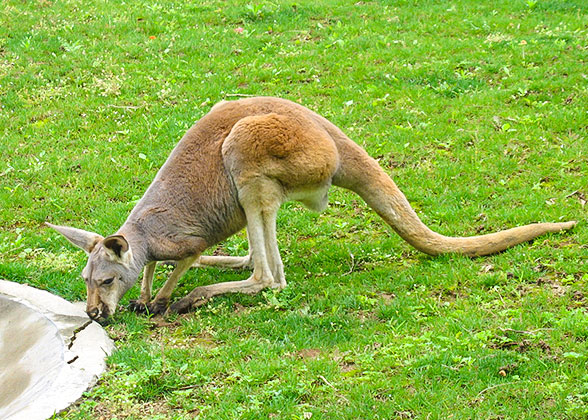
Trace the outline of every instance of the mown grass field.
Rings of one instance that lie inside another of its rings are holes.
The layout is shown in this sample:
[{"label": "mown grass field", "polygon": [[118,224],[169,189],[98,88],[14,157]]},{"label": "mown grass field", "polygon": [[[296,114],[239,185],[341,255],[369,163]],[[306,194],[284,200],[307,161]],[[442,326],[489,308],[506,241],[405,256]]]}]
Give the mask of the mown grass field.
[{"label": "mown grass field", "polygon": [[[219,297],[190,314],[159,321],[122,310],[106,328],[118,347],[101,382],[76,405],[55,417],[61,419],[516,419],[584,419],[588,417],[588,229],[586,223],[588,192],[588,5],[582,0],[440,1],[209,1],[3,0],[0,13],[0,277],[45,289],[74,301],[86,298],[80,274],[86,256],[42,223],[66,224],[106,234],[116,231],[185,130],[207,112],[215,102],[250,95],[278,96],[297,101],[329,118],[382,163],[428,225],[446,235],[472,235],[539,221],[579,220],[573,232],[545,236],[494,256],[474,259],[456,256],[427,257],[403,242],[356,195],[334,188],[328,209],[320,216],[288,202],[279,214],[278,233],[289,286],[283,292]],[[173,296],[177,299],[197,285],[247,278],[248,273],[210,269],[190,271]],[[243,233],[219,245],[217,252],[245,255],[247,242]],[[160,268],[155,282],[160,286],[169,270]],[[121,303],[139,295],[137,285]]]}]

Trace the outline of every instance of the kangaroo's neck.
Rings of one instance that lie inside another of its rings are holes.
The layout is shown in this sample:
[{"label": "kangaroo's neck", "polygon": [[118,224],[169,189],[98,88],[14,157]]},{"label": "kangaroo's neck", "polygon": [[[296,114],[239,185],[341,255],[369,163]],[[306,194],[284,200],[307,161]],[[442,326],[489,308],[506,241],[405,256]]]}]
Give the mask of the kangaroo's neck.
[{"label": "kangaroo's neck", "polygon": [[123,235],[129,244],[132,255],[130,262],[130,268],[138,273],[139,273],[150,259],[149,256],[149,250],[146,243],[143,239],[140,231],[134,226],[126,223],[118,230],[117,234]]},{"label": "kangaroo's neck", "polygon": [[180,260],[197,254],[232,235],[245,226],[245,216],[239,205],[235,188],[228,176],[223,163],[221,148],[224,136],[212,133],[206,127],[199,123],[189,131],[178,144],[126,221],[120,231],[132,232],[146,249],[148,260]]}]

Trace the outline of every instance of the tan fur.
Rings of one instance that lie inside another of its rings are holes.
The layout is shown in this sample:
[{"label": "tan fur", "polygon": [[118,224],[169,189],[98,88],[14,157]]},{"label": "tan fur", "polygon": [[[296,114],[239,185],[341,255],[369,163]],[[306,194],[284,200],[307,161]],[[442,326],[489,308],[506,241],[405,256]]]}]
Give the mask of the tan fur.
[{"label": "tan fur", "polygon": [[[131,305],[134,310],[146,309],[154,313],[164,312],[168,306],[171,294],[180,277],[192,266],[215,265],[237,268],[253,266],[253,273],[247,280],[197,287],[188,295],[169,307],[170,311],[183,312],[212,296],[232,292],[255,293],[266,287],[283,288],[286,284],[283,267],[276,240],[276,214],[281,204],[288,200],[299,200],[313,210],[323,210],[327,204],[327,192],[332,183],[358,193],[403,239],[427,254],[458,253],[473,256],[494,253],[547,232],[555,232],[573,227],[576,222],[532,224],[488,235],[463,238],[447,237],[433,232],[423,224],[393,181],[366,152],[329,121],[300,105],[278,98],[250,98],[237,101],[219,103],[186,133],[158,173],[150,187],[115,236],[104,239],[99,235],[68,227],[52,226],[90,254],[85,272],[88,276],[88,314],[97,319],[112,314],[120,297],[136,280],[142,268],[146,265],[140,299]],[[250,248],[248,257],[229,257],[199,256],[202,251],[242,229],[246,224]],[[178,265],[154,300],[150,301],[155,261],[176,260]],[[116,278],[116,285],[104,285],[103,280],[109,277]]]}]

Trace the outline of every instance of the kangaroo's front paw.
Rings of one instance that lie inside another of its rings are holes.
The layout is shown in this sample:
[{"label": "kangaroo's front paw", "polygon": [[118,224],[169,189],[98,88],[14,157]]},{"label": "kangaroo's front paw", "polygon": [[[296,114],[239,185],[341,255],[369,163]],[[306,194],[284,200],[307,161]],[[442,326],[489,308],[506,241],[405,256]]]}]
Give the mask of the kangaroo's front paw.
[{"label": "kangaroo's front paw", "polygon": [[165,313],[167,309],[169,303],[169,299],[158,299],[160,300],[155,300],[151,302],[146,305],[148,313],[152,315],[160,315]]},{"label": "kangaroo's front paw", "polygon": [[129,302],[128,309],[132,311],[138,313],[143,314],[147,313],[147,305],[143,302],[139,300],[132,300]]}]

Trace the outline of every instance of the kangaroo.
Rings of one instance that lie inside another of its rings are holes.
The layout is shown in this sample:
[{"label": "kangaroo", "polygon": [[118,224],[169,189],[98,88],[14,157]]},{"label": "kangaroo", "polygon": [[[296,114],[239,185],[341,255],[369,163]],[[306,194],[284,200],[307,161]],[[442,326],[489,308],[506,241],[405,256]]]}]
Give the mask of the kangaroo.
[{"label": "kangaroo", "polygon": [[[458,253],[474,257],[495,253],[548,232],[571,229],[577,222],[531,224],[481,236],[465,237],[447,237],[433,231],[423,224],[403,194],[376,161],[332,123],[307,108],[287,100],[268,97],[257,97],[218,103],[188,131],[177,145],[125,222],[115,234],[105,238],[98,234],[70,227],[46,223],[88,254],[88,261],[82,272],[87,288],[87,313],[91,319],[102,321],[114,313],[121,298],[134,284],[143,269],[140,298],[130,304],[130,309],[155,314],[187,312],[205,299],[221,294],[237,292],[254,294],[265,288],[284,289],[286,281],[276,238],[276,215],[281,204],[289,200],[299,201],[312,210],[321,212],[327,206],[329,189],[332,184],[358,193],[405,241],[426,254]],[[249,279],[197,287],[187,295],[170,305],[171,294],[181,276],[192,266],[213,266],[254,269]],[[200,256],[203,251],[245,228],[246,227],[250,253],[246,256]],[[152,283],[156,262],[174,260],[177,266],[152,301]]]}]

